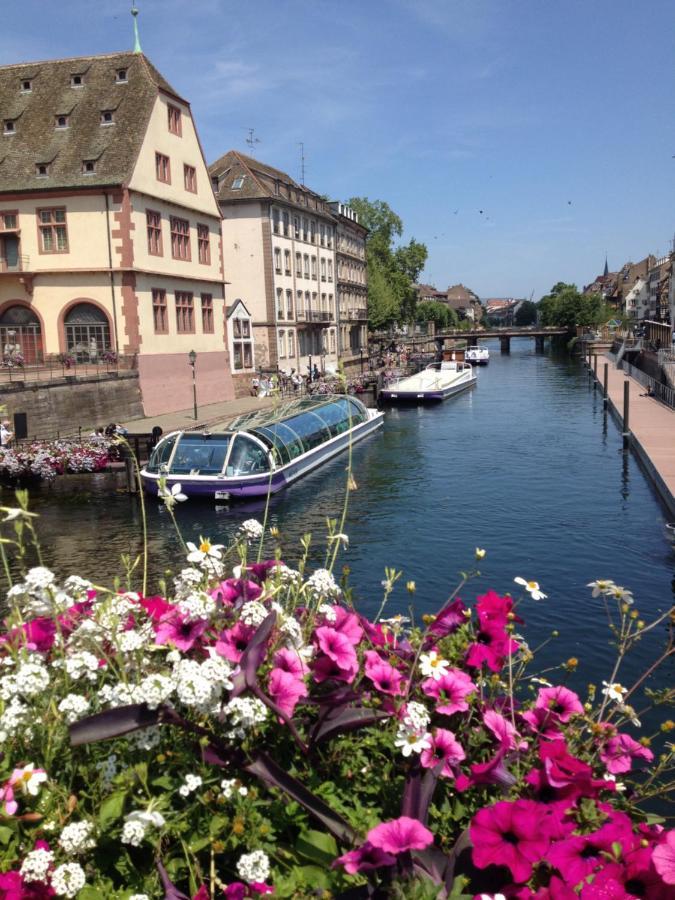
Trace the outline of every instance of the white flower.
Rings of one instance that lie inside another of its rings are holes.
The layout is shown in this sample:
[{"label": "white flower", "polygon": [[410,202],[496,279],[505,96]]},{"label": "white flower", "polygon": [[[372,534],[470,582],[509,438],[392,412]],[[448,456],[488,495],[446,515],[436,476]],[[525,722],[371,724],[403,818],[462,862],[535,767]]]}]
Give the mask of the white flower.
[{"label": "white flower", "polygon": [[606,592],[608,596],[618,601],[627,605],[632,605],[634,601],[632,592],[618,585],[613,585],[611,589]]},{"label": "white flower", "polygon": [[28,571],[25,577],[25,581],[29,588],[36,590],[47,588],[53,584],[55,580],[55,575],[48,569],[44,567],[34,567]]},{"label": "white flower", "polygon": [[264,605],[257,601],[249,601],[241,608],[240,619],[245,624],[251,626],[259,626],[267,617],[268,611]]},{"label": "white flower", "polygon": [[317,613],[323,616],[326,621],[332,623],[336,621],[337,615],[335,609],[331,604],[323,603],[318,606]]},{"label": "white flower", "polygon": [[237,783],[237,779],[223,779],[220,785],[221,793],[225,799],[230,799],[234,792]]},{"label": "white flower", "polygon": [[325,569],[317,569],[308,579],[306,584],[312,593],[320,597],[334,598],[339,596],[341,591],[334,578],[331,572]]},{"label": "white flower", "polygon": [[185,778],[185,782],[179,789],[179,794],[184,797],[188,797],[192,793],[202,786],[203,781],[201,777],[197,775],[188,774]]},{"label": "white flower", "polygon": [[92,837],[92,833],[94,829],[93,823],[84,821],[72,823],[64,827],[58,840],[59,844],[66,854],[71,855],[76,855],[94,847],[96,843]]},{"label": "white flower", "polygon": [[78,680],[84,678],[91,682],[96,681],[99,669],[99,661],[95,655],[86,650],[78,652],[66,657],[65,666],[67,674],[74,680]]},{"label": "white flower", "polygon": [[48,777],[45,771],[41,769],[35,769],[35,764],[31,763],[20,769],[15,770],[15,774],[12,777],[12,781],[15,786],[17,785],[21,788],[22,792],[33,796],[37,796],[40,784],[47,781]]},{"label": "white flower", "polygon": [[20,868],[20,873],[24,881],[29,882],[46,882],[49,870],[54,858],[54,852],[43,849],[37,849],[27,853]]},{"label": "white flower", "polygon": [[178,502],[186,501],[188,498],[182,491],[182,485],[179,483],[174,483],[169,490],[165,482],[160,479],[158,490],[158,496],[169,510]]},{"label": "white flower", "polygon": [[479,560],[483,559],[486,555],[487,550],[477,547],[475,549],[475,556],[477,560]]},{"label": "white flower", "polygon": [[127,899],[130,900],[150,900],[150,898],[145,894],[133,894]]},{"label": "white flower", "polygon": [[216,610],[217,605],[215,600],[208,594],[204,591],[192,591],[177,600],[177,606],[180,611],[187,620],[191,621],[210,618]]},{"label": "white flower", "polygon": [[131,629],[124,631],[119,635],[118,642],[118,649],[124,653],[131,653],[139,650],[149,643],[153,635],[152,626],[146,625],[139,630]]},{"label": "white flower", "polygon": [[597,597],[602,594],[608,594],[616,587],[613,581],[606,579],[605,580],[599,579],[588,584],[587,586],[593,588],[592,595],[593,598]]},{"label": "white flower", "polygon": [[527,581],[521,577],[515,577],[514,582],[524,587],[527,592],[529,593],[533,600],[537,601],[542,599],[546,599],[547,595],[540,590],[539,582],[533,581]]},{"label": "white flower", "polygon": [[434,680],[440,680],[447,672],[449,666],[449,662],[441,657],[434,649],[428,653],[420,655],[419,666],[422,675],[426,678],[431,678]]},{"label": "white flower", "polygon": [[431,736],[428,732],[420,733],[408,730],[403,724],[399,728],[394,745],[400,748],[403,756],[408,757],[415,753],[420,754],[423,750],[431,749]]},{"label": "white flower", "polygon": [[341,533],[336,533],[330,537],[330,541],[339,541],[343,546],[343,547],[347,548],[349,544],[349,538],[347,534]]},{"label": "white flower", "polygon": [[242,855],[239,859],[236,865],[237,872],[240,878],[249,883],[261,883],[266,881],[270,873],[270,865],[268,855],[263,851],[257,850],[250,853]]},{"label": "white flower", "polygon": [[122,832],[121,841],[132,846],[139,846],[145,837],[148,830],[152,827],[159,829],[164,826],[165,822],[164,817],[158,812],[149,810],[137,810],[130,813],[125,817],[125,821]]},{"label": "white flower", "polygon": [[397,614],[391,617],[380,619],[380,623],[392,626],[393,630],[399,630],[404,625],[410,623],[410,618],[399,614]]},{"label": "white flower", "polygon": [[58,703],[58,710],[63,713],[65,719],[68,724],[72,724],[87,713],[90,708],[90,701],[86,698],[80,695],[70,693]]},{"label": "white flower", "polygon": [[226,715],[230,716],[233,725],[245,728],[251,728],[256,725],[262,723],[267,719],[268,711],[266,706],[258,698],[238,697],[231,700],[224,706],[223,711]]},{"label": "white flower", "polygon": [[186,543],[189,551],[187,558],[189,562],[203,563],[208,560],[219,560],[222,556],[221,552],[224,545],[212,544],[209,538],[200,537],[200,542],[198,546],[191,542]]},{"label": "white flower", "polygon": [[20,665],[15,674],[6,675],[0,679],[0,697],[5,700],[10,700],[18,695],[29,698],[43,694],[50,682],[49,671],[39,662],[25,662]]},{"label": "white flower", "polygon": [[150,709],[155,709],[167,699],[175,691],[175,682],[172,678],[160,673],[156,673],[145,677],[139,685],[139,692]]},{"label": "white flower", "polygon": [[51,883],[53,888],[57,895],[72,898],[85,886],[86,880],[84,871],[78,863],[68,863],[58,867],[51,875]]},{"label": "white flower", "polygon": [[604,773],[603,778],[606,782],[615,784],[614,787],[617,792],[622,792],[626,790],[626,787],[624,783],[616,781],[616,775],[609,773]]},{"label": "white flower", "polygon": [[627,692],[627,688],[618,683],[614,683],[610,684],[603,680],[604,687],[601,693],[610,699],[618,702],[622,702],[624,697]]},{"label": "white flower", "polygon": [[0,512],[5,513],[5,518],[1,521],[6,522],[12,521],[20,517],[26,518],[37,517],[38,514],[30,512],[21,508],[0,507]]},{"label": "white flower", "polygon": [[411,701],[406,704],[405,713],[402,721],[406,727],[410,730],[417,732],[425,731],[430,722],[430,716],[428,711],[423,704],[415,701]]},{"label": "white flower", "polygon": [[260,539],[264,532],[262,524],[258,520],[251,518],[244,521],[240,526],[239,530],[245,538],[249,541]]}]

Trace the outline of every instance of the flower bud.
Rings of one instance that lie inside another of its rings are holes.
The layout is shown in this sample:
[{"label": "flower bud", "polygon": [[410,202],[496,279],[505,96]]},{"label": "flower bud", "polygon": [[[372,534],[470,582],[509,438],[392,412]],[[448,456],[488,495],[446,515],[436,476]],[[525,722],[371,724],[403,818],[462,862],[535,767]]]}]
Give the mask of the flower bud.
[{"label": "flower bud", "polygon": [[571,671],[575,670],[578,666],[578,658],[572,657],[567,660],[564,667]]},{"label": "flower bud", "polygon": [[675,723],[671,720],[666,720],[661,724],[660,728],[662,732],[667,733],[675,729]]},{"label": "flower bud", "polygon": [[416,590],[416,585],[414,580],[409,580],[406,584],[406,588],[409,593],[414,593]]},{"label": "flower bud", "polygon": [[483,559],[486,555],[487,550],[480,548],[476,547],[475,552],[475,556],[477,560],[479,560]]}]

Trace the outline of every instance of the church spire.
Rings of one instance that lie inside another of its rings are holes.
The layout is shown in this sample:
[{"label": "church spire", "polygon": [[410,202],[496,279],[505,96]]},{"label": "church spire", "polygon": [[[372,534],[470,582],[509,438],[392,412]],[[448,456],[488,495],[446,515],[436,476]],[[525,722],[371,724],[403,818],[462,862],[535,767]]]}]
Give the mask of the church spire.
[{"label": "church spire", "polygon": [[139,11],[134,2],[131,9],[131,13],[133,18],[134,28],[134,45],[133,52],[138,54],[142,53],[139,35],[137,18],[139,13]]},{"label": "church spire", "polygon": [[603,274],[605,278],[609,273],[608,262],[608,258],[606,253],[605,265]]}]

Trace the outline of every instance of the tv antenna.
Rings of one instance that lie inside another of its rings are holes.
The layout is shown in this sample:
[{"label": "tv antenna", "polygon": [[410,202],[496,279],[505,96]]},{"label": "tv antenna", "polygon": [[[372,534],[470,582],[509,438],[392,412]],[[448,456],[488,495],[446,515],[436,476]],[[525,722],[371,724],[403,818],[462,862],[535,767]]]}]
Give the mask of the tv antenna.
[{"label": "tv antenna", "polygon": [[253,153],[255,145],[261,143],[260,139],[254,136],[255,129],[249,126],[248,131],[248,135],[246,139],[246,142],[250,149],[251,153]]},{"label": "tv antenna", "polygon": [[298,142],[298,146],[300,147],[301,173],[301,183],[304,187],[305,183],[305,163],[304,142]]}]

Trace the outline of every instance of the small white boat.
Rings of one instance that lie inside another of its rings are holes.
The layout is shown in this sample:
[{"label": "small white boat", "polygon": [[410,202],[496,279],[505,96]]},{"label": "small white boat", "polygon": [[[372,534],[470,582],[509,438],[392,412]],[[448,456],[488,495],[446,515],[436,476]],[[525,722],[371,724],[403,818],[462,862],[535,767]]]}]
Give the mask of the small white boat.
[{"label": "small white boat", "polygon": [[489,361],[489,349],[485,347],[481,347],[477,345],[476,346],[468,347],[465,351],[465,360],[472,365],[488,365]]},{"label": "small white boat", "polygon": [[417,374],[393,382],[380,391],[379,397],[386,402],[434,402],[441,401],[468,388],[476,382],[477,377],[471,365],[465,362],[452,360],[432,364]]}]

